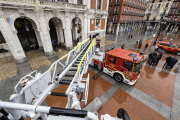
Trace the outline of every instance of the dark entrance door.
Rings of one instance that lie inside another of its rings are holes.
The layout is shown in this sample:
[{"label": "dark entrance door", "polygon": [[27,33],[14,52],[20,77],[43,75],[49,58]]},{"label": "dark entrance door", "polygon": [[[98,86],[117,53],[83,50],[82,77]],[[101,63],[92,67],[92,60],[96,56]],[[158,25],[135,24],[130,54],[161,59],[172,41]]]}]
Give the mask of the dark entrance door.
[{"label": "dark entrance door", "polygon": [[51,41],[54,40],[58,41],[57,36],[56,30],[53,20],[52,22],[52,18],[49,22],[50,33]]},{"label": "dark entrance door", "polygon": [[15,24],[14,22],[15,28],[16,28],[18,32],[17,34],[22,46],[25,51],[31,51],[29,50],[39,49],[39,47],[36,36],[34,30],[30,21],[24,18],[18,18],[17,20],[16,18]]}]

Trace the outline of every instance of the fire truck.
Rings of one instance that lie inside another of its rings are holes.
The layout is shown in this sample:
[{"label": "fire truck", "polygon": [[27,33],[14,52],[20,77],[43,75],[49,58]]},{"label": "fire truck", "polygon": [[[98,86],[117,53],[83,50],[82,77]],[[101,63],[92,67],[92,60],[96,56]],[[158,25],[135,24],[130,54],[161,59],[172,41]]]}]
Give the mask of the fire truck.
[{"label": "fire truck", "polygon": [[134,52],[118,48],[116,48],[106,53],[100,52],[101,51],[96,51],[91,62],[91,65],[105,73],[113,77],[116,81],[121,82],[127,83],[127,84],[131,85],[135,84],[135,83],[139,77],[140,76],[140,72],[142,67],[142,63],[144,58],[143,54],[144,54],[143,52],[139,53]]}]

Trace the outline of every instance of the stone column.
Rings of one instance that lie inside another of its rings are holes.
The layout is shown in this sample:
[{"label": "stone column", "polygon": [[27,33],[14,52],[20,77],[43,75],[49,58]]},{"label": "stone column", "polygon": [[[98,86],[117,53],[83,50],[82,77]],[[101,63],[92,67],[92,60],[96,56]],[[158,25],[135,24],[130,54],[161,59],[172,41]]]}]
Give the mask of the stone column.
[{"label": "stone column", "polygon": [[82,32],[82,41],[87,39],[89,36],[87,36],[87,22],[88,22],[87,18],[87,14],[85,13],[83,17],[83,24],[82,29],[83,27]]},{"label": "stone column", "polygon": [[39,30],[34,28],[33,28],[35,32],[36,37],[39,45],[39,49],[43,49],[42,41],[40,35],[39,34]]},{"label": "stone column", "polygon": [[46,23],[46,20],[44,16],[44,15],[43,11],[39,16],[39,21],[38,21],[40,26],[40,30],[39,31],[43,46],[44,50],[46,56],[50,56],[54,54],[53,50],[50,36],[49,32],[49,28]]},{"label": "stone column", "polygon": [[66,48],[67,50],[71,50],[73,47],[72,39],[71,28],[71,22],[69,16],[70,18],[70,16],[68,11],[65,11],[65,27],[64,31],[65,37]]},{"label": "stone column", "polygon": [[116,29],[116,35],[118,35],[119,30],[119,26],[120,24],[118,22]]},{"label": "stone column", "polygon": [[57,25],[59,26],[59,28],[60,34],[59,32],[60,36],[60,43],[64,43],[64,38],[63,31],[64,27],[63,29],[62,24]]},{"label": "stone column", "polygon": [[27,61],[27,59],[25,55],[22,47],[18,37],[17,35],[17,31],[12,31],[10,27],[8,22],[5,20],[4,15],[4,14],[1,8],[0,9],[0,27],[1,25],[0,29],[2,34],[5,39],[12,54],[15,59],[16,63],[23,63]]},{"label": "stone column", "polygon": [[[61,40],[60,31],[60,30],[58,26],[55,27],[56,31],[57,37],[58,40],[57,40],[59,44]],[[56,24],[57,26],[57,23]]]},{"label": "stone column", "polygon": [[[87,32],[89,38],[90,32],[90,18],[91,17],[87,16]],[[91,37],[92,37],[92,36],[91,35]]]}]

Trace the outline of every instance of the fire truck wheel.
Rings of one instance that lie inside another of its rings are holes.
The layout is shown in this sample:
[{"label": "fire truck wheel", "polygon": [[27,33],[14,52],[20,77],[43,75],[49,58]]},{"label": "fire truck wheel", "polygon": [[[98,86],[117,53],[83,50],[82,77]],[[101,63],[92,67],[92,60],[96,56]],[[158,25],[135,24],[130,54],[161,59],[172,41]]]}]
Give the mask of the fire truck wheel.
[{"label": "fire truck wheel", "polygon": [[180,56],[180,51],[179,51],[175,53],[177,54],[176,55]]},{"label": "fire truck wheel", "polygon": [[115,74],[114,75],[114,79],[118,82],[123,82],[123,76],[117,73]]}]

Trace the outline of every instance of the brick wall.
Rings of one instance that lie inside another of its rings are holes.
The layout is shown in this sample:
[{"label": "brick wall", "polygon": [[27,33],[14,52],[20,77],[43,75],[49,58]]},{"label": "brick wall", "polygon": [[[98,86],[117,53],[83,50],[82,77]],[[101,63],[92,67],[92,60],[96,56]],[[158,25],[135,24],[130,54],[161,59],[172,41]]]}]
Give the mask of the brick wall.
[{"label": "brick wall", "polygon": [[101,19],[101,29],[104,29],[105,25],[105,19]]},{"label": "brick wall", "polygon": [[96,9],[96,0],[91,0],[91,9]]},{"label": "brick wall", "polygon": [[106,10],[107,6],[107,0],[103,0],[102,9],[102,10]]},{"label": "brick wall", "polygon": [[95,29],[95,19],[90,19],[90,31],[94,31]]}]

